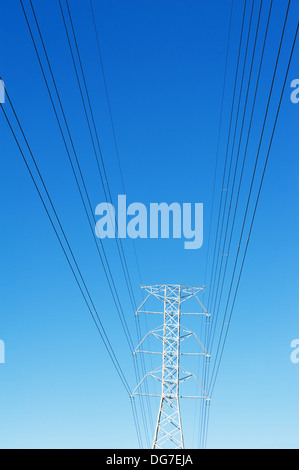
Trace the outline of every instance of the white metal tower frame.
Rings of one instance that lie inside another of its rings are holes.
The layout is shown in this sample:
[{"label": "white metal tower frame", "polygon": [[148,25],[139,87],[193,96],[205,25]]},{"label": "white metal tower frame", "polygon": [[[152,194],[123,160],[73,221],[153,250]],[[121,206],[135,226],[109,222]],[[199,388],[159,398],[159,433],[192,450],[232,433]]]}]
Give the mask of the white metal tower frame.
[{"label": "white metal tower frame", "polygon": [[[209,315],[196,295],[205,288],[169,284],[165,285],[142,286],[149,293],[135,314],[145,313],[160,314],[164,317],[163,325],[149,332],[136,348],[135,353],[162,354],[162,366],[146,374],[134,390],[132,395],[145,395],[155,397],[160,397],[160,403],[153,443],[153,448],[171,448],[184,449],[184,444],[180,408],[180,398],[198,398],[210,400],[194,374],[186,371],[180,365],[180,355],[209,356],[203,345],[194,333],[181,325],[181,315]],[[194,377],[202,391],[202,395],[186,396],[180,394],[180,383]],[[161,395],[149,394],[140,392],[141,385],[147,377],[151,377],[161,383]],[[197,313],[181,313],[181,303],[195,296],[204,311]],[[196,338],[203,352],[182,353],[180,349],[181,342],[192,336]],[[163,344],[163,352],[141,350],[145,340],[150,334],[161,340]],[[142,310],[145,304],[152,295],[163,302],[164,308],[163,312]]]}]

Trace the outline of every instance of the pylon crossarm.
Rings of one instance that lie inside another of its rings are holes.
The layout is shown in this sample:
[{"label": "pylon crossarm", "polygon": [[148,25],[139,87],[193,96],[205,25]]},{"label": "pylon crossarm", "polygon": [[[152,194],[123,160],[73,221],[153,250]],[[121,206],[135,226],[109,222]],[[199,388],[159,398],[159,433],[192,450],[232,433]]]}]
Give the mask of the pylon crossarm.
[{"label": "pylon crossarm", "polygon": [[160,398],[160,395],[151,394],[143,393],[136,392],[135,391],[134,396],[142,396],[153,397]]},{"label": "pylon crossarm", "polygon": [[208,313],[204,312],[181,312],[181,315],[200,315],[208,317],[212,316]]},{"label": "pylon crossarm", "polygon": [[[152,377],[159,382],[162,383],[162,379],[154,374],[154,373],[159,372],[161,372],[161,368],[158,368],[146,374],[135,388],[132,393],[132,396],[136,395],[140,395],[139,391],[138,393],[137,391],[142,384],[146,379],[146,378],[150,376]],[[146,395],[148,394],[144,394],[142,395]],[[160,398],[160,395],[159,396]]]},{"label": "pylon crossarm", "polygon": [[143,310],[139,310],[136,312],[140,313],[149,314],[155,314],[164,315],[164,312],[151,311]]},{"label": "pylon crossarm", "polygon": [[196,295],[195,298],[196,298],[198,302],[201,306],[206,314],[207,314],[207,310],[205,308],[202,303]]},{"label": "pylon crossarm", "polygon": [[192,377],[192,374],[188,375],[184,377],[180,377],[179,379],[180,383],[181,383],[187,380]]},{"label": "pylon crossarm", "polygon": [[148,294],[146,298],[145,298],[140,306],[135,313],[135,315],[138,315],[140,312],[141,307],[144,305],[150,296],[150,294]]},{"label": "pylon crossarm", "polygon": [[161,328],[153,330],[152,334],[157,338],[163,341],[163,336],[157,334],[158,331],[162,331],[163,333],[163,325]]},{"label": "pylon crossarm", "polygon": [[[207,394],[200,383],[196,376],[192,373],[185,370],[180,367],[180,371],[186,374],[188,374],[188,377],[187,375],[186,380],[192,377],[194,378],[197,383],[204,394],[206,398],[208,398]],[[183,378],[184,380],[184,377]]]},{"label": "pylon crossarm", "polygon": [[141,353],[146,354],[161,355],[162,355],[162,352],[154,351],[138,350],[136,350],[133,354]]},{"label": "pylon crossarm", "polygon": [[190,293],[192,294],[186,294],[185,296],[181,295],[181,300],[180,298],[181,303],[182,303],[188,300],[192,297],[195,296],[195,293]]},{"label": "pylon crossarm", "polygon": [[194,296],[196,297],[196,294],[201,291],[204,290],[204,287],[191,287],[185,286],[185,288],[184,289],[182,285],[181,288],[181,295],[180,300],[181,298],[181,303],[189,299]]},{"label": "pylon crossarm", "polygon": [[146,290],[149,294],[154,296],[160,300],[162,300],[164,299],[164,295],[162,295],[162,296],[158,293],[161,292],[161,286],[142,286],[142,288]]},{"label": "pylon crossarm", "polygon": [[179,398],[184,398],[199,399],[207,399],[207,397],[205,396],[188,396],[180,395]]},{"label": "pylon crossarm", "polygon": [[[164,339],[161,336],[156,334],[157,331],[163,331],[163,325],[162,325],[147,333],[145,336],[138,345],[133,353],[134,354],[142,351],[138,351],[139,347],[141,346],[148,336],[152,334],[153,335],[159,339]],[[161,353],[156,353],[159,354]]]},{"label": "pylon crossarm", "polygon": [[207,357],[207,354],[205,353],[180,353],[181,356],[185,355],[186,356],[203,356]]},{"label": "pylon crossarm", "polygon": [[[180,338],[181,342],[191,336],[193,335],[190,333],[188,333],[184,335],[180,335]],[[182,327],[181,328],[182,330]]]},{"label": "pylon crossarm", "polygon": [[186,334],[188,335],[184,335],[180,337],[181,340],[184,339],[182,340],[186,339],[191,336],[194,336],[196,340],[200,345],[206,354],[207,354],[207,352],[203,345],[196,334],[190,330],[189,330],[186,328],[181,326],[181,330],[182,330],[188,333]]}]

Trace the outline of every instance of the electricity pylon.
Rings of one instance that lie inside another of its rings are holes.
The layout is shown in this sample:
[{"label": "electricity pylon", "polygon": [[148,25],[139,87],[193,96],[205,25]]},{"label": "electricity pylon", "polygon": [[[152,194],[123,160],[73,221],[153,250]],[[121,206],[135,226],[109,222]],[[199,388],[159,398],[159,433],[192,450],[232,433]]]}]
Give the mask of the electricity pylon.
[{"label": "electricity pylon", "polygon": [[[135,349],[135,353],[162,354],[162,366],[146,374],[134,390],[132,395],[141,395],[160,398],[160,404],[153,442],[153,448],[171,448],[184,449],[184,444],[180,408],[180,398],[198,398],[210,400],[194,374],[186,371],[180,365],[180,355],[189,355],[210,357],[203,345],[194,333],[181,325],[181,315],[209,315],[196,295],[205,288],[177,285],[155,285],[153,286],[141,286],[148,294],[137,311],[136,315],[143,313],[160,314],[164,316],[163,325],[156,328],[148,333]],[[202,395],[185,396],[180,394],[180,384],[193,377],[202,391]],[[149,376],[161,383],[161,395],[142,393],[142,384]],[[163,352],[146,351],[141,348],[149,334],[161,340],[163,344]],[[181,304],[192,297],[195,297],[204,311],[197,313],[181,313]],[[181,342],[192,336],[195,337],[200,346],[201,352],[193,352],[183,353],[180,348]],[[142,310],[143,306],[152,295],[163,302],[164,307],[163,312]]]}]

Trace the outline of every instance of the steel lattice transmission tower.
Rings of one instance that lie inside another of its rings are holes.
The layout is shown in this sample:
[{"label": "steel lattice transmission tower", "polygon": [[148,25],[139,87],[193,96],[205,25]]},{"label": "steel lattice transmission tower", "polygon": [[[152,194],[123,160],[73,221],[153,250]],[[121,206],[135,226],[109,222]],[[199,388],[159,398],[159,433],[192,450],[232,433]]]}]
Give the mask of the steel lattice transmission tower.
[{"label": "steel lattice transmission tower", "polygon": [[[153,448],[171,448],[184,449],[184,444],[180,408],[180,398],[199,398],[210,401],[194,374],[182,369],[180,362],[181,355],[189,355],[210,357],[195,333],[181,325],[181,315],[209,315],[196,295],[205,288],[179,285],[156,285],[142,287],[148,294],[135,314],[150,313],[163,315],[164,321],[162,325],[149,332],[136,348],[135,353],[162,354],[162,366],[148,373],[135,388],[133,395],[142,395],[160,398],[160,402],[153,442]],[[191,378],[195,379],[201,390],[203,395],[186,396],[180,394],[180,384]],[[143,393],[142,387],[144,382],[149,376],[161,383],[161,395]],[[163,352],[143,351],[144,341],[150,334],[159,339],[163,345]],[[203,311],[198,313],[181,313],[181,304],[192,297],[196,297]],[[182,353],[180,347],[182,342],[193,335],[200,346],[200,352],[194,352]],[[153,311],[143,310],[145,304],[152,295],[164,303],[164,311]]]}]

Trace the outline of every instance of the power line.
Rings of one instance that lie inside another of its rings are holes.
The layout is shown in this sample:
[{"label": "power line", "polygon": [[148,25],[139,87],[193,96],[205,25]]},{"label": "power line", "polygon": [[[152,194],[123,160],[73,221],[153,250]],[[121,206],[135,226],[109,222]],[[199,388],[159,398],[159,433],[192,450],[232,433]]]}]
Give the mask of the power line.
[{"label": "power line", "polygon": [[[46,75],[37,47],[25,8],[21,0],[21,4],[34,48],[42,73],[58,125],[72,170],[84,209],[95,245],[108,283],[109,288],[115,304],[130,350],[131,352],[134,346],[126,321],[125,317],[122,311],[119,299],[117,303],[112,287],[114,283],[109,264],[106,267],[96,239],[94,230],[95,220],[90,199],[80,164],[66,116],[49,59],[41,31],[38,22],[32,2],[30,1],[35,21],[49,69],[64,121],[75,159],[88,203],[89,209],[92,215],[94,226],[92,223],[89,216],[87,207],[81,190],[80,185],[74,166],[62,127]],[[100,243],[105,259],[106,259],[105,251],[102,243]]]},{"label": "power line", "polygon": [[[117,160],[124,194],[126,194],[126,192],[122,168],[121,165],[119,149],[116,136],[116,132],[108,89],[107,81],[103,62],[101,49],[98,30],[92,0],[90,0],[90,5],[92,20],[93,25],[95,33],[98,56],[99,58],[100,68],[103,80],[110,121]],[[136,247],[134,239],[132,239],[133,250],[140,284],[141,286],[142,284],[140,266],[138,259]],[[138,342],[142,341],[141,340],[141,330],[139,321],[139,317],[135,314],[135,320]],[[143,371],[145,371],[145,365],[144,358],[142,355],[141,359]],[[147,404],[149,415],[151,415],[151,411],[150,406],[149,399],[147,399]],[[147,319],[145,316],[145,321],[146,331],[148,331]],[[143,289],[142,294],[143,296]],[[150,360],[151,363],[151,357]],[[146,386],[147,389],[147,383]]]},{"label": "power line", "polygon": [[[227,253],[225,260],[225,268],[221,288],[216,315],[216,321],[214,325],[214,329],[211,346],[212,349],[214,336],[216,331],[216,324],[219,313],[220,303],[224,285],[224,281],[227,267],[230,250],[230,243],[229,244],[228,250],[225,250],[225,246],[230,213],[232,205],[232,201],[234,190],[236,174],[239,159],[240,147],[242,138],[246,112],[253,67],[256,50],[257,40],[262,8],[262,1],[260,5],[253,50],[248,82],[241,129],[238,149],[231,193],[228,216],[223,245],[223,253]],[[261,67],[263,59],[270,18],[272,7],[272,0],[269,11],[265,36],[264,41],[257,82],[253,107],[254,108],[257,91],[259,82]],[[205,441],[208,430],[210,407],[208,409],[207,415],[204,420],[206,429],[203,438],[203,447],[205,447]],[[221,261],[217,286],[216,291],[216,296],[214,304],[214,310],[215,312],[216,302],[219,290],[219,286],[221,270],[222,269],[223,257],[221,257]],[[240,183],[241,183],[245,160],[245,155],[242,167]],[[235,218],[238,201],[238,196],[235,205],[234,221]],[[252,123],[253,112],[252,111],[251,120]],[[232,231],[231,233],[230,242],[232,239]],[[239,189],[240,191],[240,184]]]},{"label": "power line", "polygon": [[[122,187],[124,194],[126,194],[126,190],[125,186],[123,173],[120,158],[119,147],[117,142],[115,126],[112,111],[107,82],[103,61],[99,37],[92,0],[90,0],[90,7],[92,16],[92,20],[94,28],[96,39],[97,48],[99,59],[101,72],[102,74],[105,92],[107,103],[110,121],[112,130],[114,144],[117,158],[120,175],[121,179]],[[136,248],[134,240],[132,240],[135,259],[136,261],[137,271],[140,283],[142,285],[140,265],[138,259]]]},{"label": "power line", "polygon": [[[65,30],[67,35],[69,48],[72,56],[74,66],[76,71],[76,75],[85,112],[86,117],[89,127],[90,134],[92,139],[95,155],[103,189],[106,201],[108,202],[108,198],[109,195],[109,200],[112,204],[112,198],[104,161],[97,129],[90,97],[88,89],[85,75],[74,26],[69,6],[68,0],[66,0],[66,4],[72,32],[79,63],[81,74],[89,108],[97,145],[103,170],[103,172],[108,192],[108,196],[105,185],[99,162],[98,153],[95,147],[87,111],[80,82],[77,71],[77,67],[75,62],[67,25],[61,2],[61,0],[59,0],[59,3]],[[133,309],[135,311],[137,307],[126,259],[123,249],[122,241],[115,236],[115,240],[121,262],[122,268],[127,286]],[[117,222],[116,220],[116,228],[118,232]]]},{"label": "power line", "polygon": [[[56,227],[53,219],[48,209],[44,198],[40,190],[23,151],[15,132],[2,104],[0,105],[8,125],[12,133],[33,183],[48,217],[64,255],[66,258],[69,266],[79,288],[80,292],[99,333],[108,353],[128,395],[130,396],[130,388],[105,330],[83,276],[70,245],[49,193],[36,161],[23,129],[15,110],[7,90],[6,88],[6,96],[10,105],[27,147],[33,163],[52,210],[68,249],[70,255],[68,255],[61,238]],[[77,273],[76,272],[72,264],[71,259],[73,260]]]},{"label": "power line", "polygon": [[[107,183],[108,194],[110,202],[112,203],[112,198],[109,183],[106,172],[98,134],[93,112],[85,75],[74,26],[69,6],[68,0],[66,0],[66,5],[77,54],[85,91],[90,112],[100,158],[103,168],[105,180]],[[67,35],[68,45],[70,50],[79,88],[91,138],[99,172],[106,201],[108,202],[106,190],[99,163],[98,155],[95,146],[90,124],[81,86],[73,51],[66,21],[61,2],[61,0],[59,0],[60,9],[66,34]],[[121,263],[128,291],[134,312],[137,308],[134,294],[127,263],[121,240],[115,237],[115,240]],[[149,443],[148,426],[144,410],[142,410],[146,438]],[[136,363],[136,372],[139,377],[139,370],[138,363]],[[149,402],[148,403],[148,413],[150,417],[150,411]],[[144,362],[140,365],[145,369]],[[118,232],[117,220],[116,222],[116,228]]]},{"label": "power line", "polygon": [[[25,10],[22,1],[21,2],[23,10],[30,33],[34,46],[42,71],[43,75],[51,101],[55,114],[63,139],[68,155],[80,194],[81,199],[84,206],[85,210],[96,246],[99,254],[112,295],[117,308],[120,319],[131,351],[133,343],[126,322],[122,309],[120,314],[120,312],[114,296],[109,279],[107,276],[107,272],[103,263],[103,260],[100,254],[98,245],[95,238],[94,231],[89,218],[88,213],[80,187],[73,164],[59,119],[52,96],[45,74],[39,55]],[[88,201],[91,212],[92,212],[90,201],[80,166],[70,131],[57,87],[53,73],[42,36],[38,23],[32,2],[30,1],[34,16],[44,51],[50,71],[64,119],[78,167]],[[111,277],[112,275],[108,263],[108,265]],[[114,281],[112,277],[112,281],[115,287]],[[120,301],[118,299],[120,307],[121,307]],[[103,245],[102,248],[104,250]]]},{"label": "power line", "polygon": [[[230,214],[232,206],[232,202],[235,185],[235,179],[237,168],[237,163],[239,159],[240,150],[243,133],[244,122],[245,122],[246,109],[245,108],[243,118],[238,148],[237,159],[234,176],[229,207],[229,211],[227,221],[223,245],[223,249],[226,253],[224,272],[222,278],[222,282],[220,290],[220,294],[218,300],[217,316],[218,316],[220,307],[226,273],[227,269],[231,246],[232,238],[235,222],[243,176],[249,141],[250,134],[252,126],[257,94],[259,86],[261,71],[264,57],[265,47],[267,39],[272,9],[273,0],[271,0],[268,16],[266,29],[264,37],[263,45],[259,67],[255,89],[250,119],[242,165],[236,199],[234,206],[234,211],[232,225],[227,249],[225,249]],[[251,75],[255,52],[255,47],[252,59],[251,69],[246,96],[246,105],[248,99],[251,79]],[[218,293],[219,282],[217,288],[217,295]]]},{"label": "power line", "polygon": [[92,0],[90,0],[90,8],[91,10],[93,23],[96,39],[97,48],[100,64],[104,85],[109,115],[112,131],[115,148],[122,185],[123,191],[125,195],[126,193],[123,174],[121,164],[119,150],[116,135],[115,127],[114,122],[108,90],[106,76],[103,63],[101,50],[99,38],[98,30],[95,18],[93,4]]},{"label": "power line", "polygon": [[[217,220],[216,237],[215,245],[213,255],[212,267],[210,279],[210,284],[211,286],[213,276],[215,259],[216,253],[216,248],[218,239],[220,218],[221,210],[222,206],[223,192],[224,187],[226,170],[227,166],[228,156],[228,151],[231,131],[233,116],[234,106],[236,94],[237,84],[239,69],[241,53],[241,48],[243,40],[243,36],[245,19],[246,12],[247,0],[245,0],[244,5],[242,21],[240,36],[238,52],[236,69],[233,88],[233,96],[231,109],[230,114],[229,127],[227,143],[224,168],[223,175],[220,202]],[[210,309],[210,295],[209,293],[208,304],[208,312]],[[207,346],[209,347],[209,342]]]},{"label": "power line", "polygon": [[[233,90],[233,95],[231,108],[230,113],[229,127],[228,134],[226,150],[224,168],[222,180],[222,184],[220,201],[217,220],[217,224],[215,242],[210,280],[210,285],[211,287],[214,271],[215,257],[219,231],[220,218],[222,205],[224,184],[228,158],[228,152],[233,116],[234,107],[236,95],[237,83],[237,79],[238,79],[242,45],[243,39],[245,20],[246,14],[247,0],[245,0],[244,4],[240,34],[235,74]],[[204,381],[203,386],[205,387],[208,380],[209,375],[208,360],[205,363],[204,377]],[[210,339],[211,329],[214,321],[212,316],[212,325],[208,322],[208,330],[207,349],[209,352],[210,343]],[[201,415],[201,429],[200,436],[204,436],[204,419]],[[211,295],[209,291],[208,303],[207,310],[210,311],[210,301]],[[206,409],[202,408],[202,416]]]},{"label": "power line", "polygon": [[[220,117],[218,129],[217,145],[215,165],[214,173],[214,177],[212,197],[212,203],[208,234],[207,254],[206,258],[204,279],[206,280],[207,274],[207,269],[209,257],[210,247],[211,232],[213,217],[214,205],[215,199],[216,179],[219,160],[220,141],[223,118],[224,101],[226,84],[227,79],[228,61],[230,45],[231,37],[232,20],[232,16],[234,4],[234,0],[232,0],[231,3],[227,42],[225,62],[224,75],[222,90]],[[210,358],[206,358],[206,363],[202,370],[202,383],[205,384],[206,380],[207,365]],[[204,344],[207,344],[208,318],[206,316],[205,323]],[[203,410],[204,403],[201,401],[200,414],[201,418],[199,423],[202,424]],[[200,445],[201,433],[201,428],[198,433],[198,446]],[[194,417],[194,422],[195,424],[197,413],[197,405],[196,410]],[[196,401],[196,406],[198,403]],[[205,290],[204,293],[205,296]],[[195,437],[195,431],[194,434]]]},{"label": "power line", "polygon": [[[293,43],[289,60],[278,107],[267,153],[257,197],[251,222],[249,232],[246,242],[245,251],[242,262],[234,297],[233,304],[229,318],[229,320],[226,331],[228,331],[233,308],[243,268],[252,229],[257,207],[259,200],[269,156],[275,131],[280,110],[284,91],[293,54],[296,42],[299,25],[298,25]],[[275,66],[272,82],[270,88],[270,92],[267,104],[266,111],[263,123],[261,135],[259,142],[257,154],[248,197],[238,246],[240,247],[242,242],[251,196],[258,162],[266,123],[275,80],[277,71],[278,64],[281,52],[282,42],[283,42],[290,4],[290,0],[289,1],[285,19]],[[240,251],[239,247],[235,262],[227,301],[225,311],[225,319],[227,311],[237,264]],[[212,390],[214,389],[215,379],[212,383],[213,373],[211,379],[211,385],[213,382]],[[224,343],[222,349],[223,350],[227,335],[226,332]],[[219,370],[219,366],[218,364],[217,370]],[[222,324],[222,331],[224,329]],[[218,353],[216,356],[216,362]]]},{"label": "power line", "polygon": [[[232,148],[230,162],[229,174],[226,187],[229,189],[230,185],[230,177],[236,138],[236,133],[239,116],[241,96],[242,96],[243,86],[248,49],[251,28],[249,27],[243,70],[241,83],[239,97],[235,128]],[[240,151],[240,145],[242,138],[245,119],[250,86],[256,47],[259,28],[262,5],[262,3],[260,3],[259,13],[256,31],[249,76],[247,87],[246,97],[244,107],[239,143],[239,149]],[[228,257],[225,249],[225,245],[227,233],[228,223],[227,221],[224,238],[223,247],[218,276],[217,286],[212,293],[212,299],[215,297],[211,311],[215,312],[218,293],[221,272],[224,258],[225,258],[227,262]],[[232,203],[232,198],[239,159],[239,151],[238,152],[235,163],[235,167],[232,186],[230,203],[228,209],[228,221],[229,217]],[[217,256],[217,261],[215,273],[215,280],[217,276],[217,268],[221,251],[220,252],[222,238],[220,234]],[[218,310],[215,317],[214,327],[210,347],[210,351],[212,350],[218,316]],[[225,201],[222,220],[221,231],[222,235],[225,218],[225,214],[227,202],[227,191],[225,197]],[[251,23],[254,5],[254,0],[252,6],[250,22],[251,27]]]},{"label": "power line", "polygon": [[[247,239],[244,253],[238,278],[232,303],[228,322],[222,346],[221,351],[214,378],[213,379],[214,371],[211,380],[210,389],[210,394],[212,395],[218,375],[221,362],[228,333],[235,304],[237,294],[243,270],[246,256],[251,235],[255,217],[263,183],[266,170],[274,136],[279,115],[283,96],[289,71],[298,34],[299,24],[298,23],[292,47],[282,90],[276,115],[271,135],[271,137],[264,166],[260,183],[252,217],[249,232]],[[261,136],[257,158],[258,159],[266,121],[272,90],[271,86],[271,90],[268,102],[266,114],[264,122],[262,134]],[[230,295],[238,258],[240,251],[238,250],[233,275],[230,287],[229,296],[226,306],[225,313],[225,318],[227,312]],[[275,74],[281,47],[290,4],[289,2],[285,22],[275,69]],[[242,237],[245,221],[245,217],[244,219],[240,241]],[[249,202],[250,194],[247,203],[246,216]],[[275,78],[275,75],[272,82],[272,86]],[[251,190],[252,188],[253,181],[252,179]]]}]

